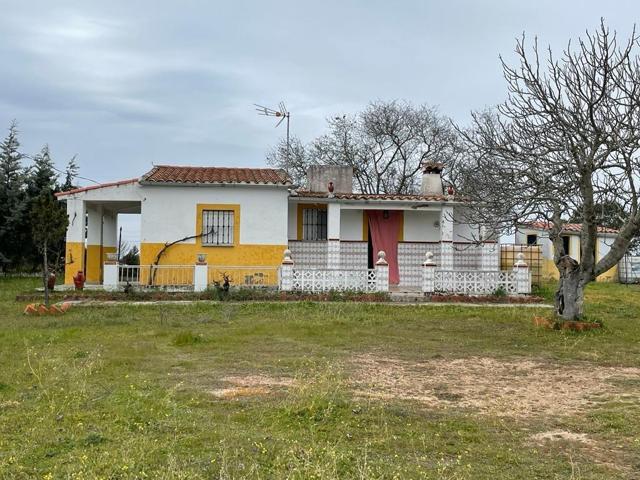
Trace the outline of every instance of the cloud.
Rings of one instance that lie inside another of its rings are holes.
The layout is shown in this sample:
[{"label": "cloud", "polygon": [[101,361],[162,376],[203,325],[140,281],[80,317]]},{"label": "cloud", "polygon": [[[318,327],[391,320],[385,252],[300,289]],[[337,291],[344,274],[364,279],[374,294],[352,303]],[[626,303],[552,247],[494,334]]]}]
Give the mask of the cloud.
[{"label": "cloud", "polygon": [[500,101],[506,94],[497,56],[501,52],[509,60],[515,37],[525,30],[558,49],[586,28],[593,28],[603,14],[612,25],[627,33],[640,10],[634,1],[605,5],[600,2],[519,2],[456,0],[445,2],[408,1],[400,3],[378,1],[272,2],[248,1],[224,2],[88,1],[18,1],[0,17],[0,129],[14,118],[19,119],[24,148],[31,154],[47,141],[60,165],[77,152],[83,175],[101,180],[127,178],[144,172],[151,162],[230,165],[262,165],[266,152],[285,131],[275,129],[271,120],[255,115],[253,103],[275,105],[283,99],[292,113],[292,132],[306,140],[322,133],[325,117],[358,111],[371,100],[399,98],[438,105],[443,112],[464,123],[470,110]]}]

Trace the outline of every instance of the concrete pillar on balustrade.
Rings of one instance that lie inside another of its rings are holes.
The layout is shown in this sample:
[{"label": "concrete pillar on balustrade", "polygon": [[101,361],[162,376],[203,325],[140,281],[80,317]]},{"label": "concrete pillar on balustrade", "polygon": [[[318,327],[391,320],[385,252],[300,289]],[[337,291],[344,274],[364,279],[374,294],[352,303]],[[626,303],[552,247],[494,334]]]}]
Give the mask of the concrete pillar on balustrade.
[{"label": "concrete pillar on balustrade", "polygon": [[284,291],[293,291],[293,275],[294,263],[291,256],[291,252],[288,248],[284,252],[284,257],[281,264],[280,273],[280,289]]},{"label": "concrete pillar on balustrade", "polygon": [[383,250],[378,253],[378,259],[375,265],[376,277],[376,290],[382,292],[389,292],[389,266],[386,260],[386,254]]},{"label": "concrete pillar on balustrade", "polygon": [[523,253],[518,253],[516,262],[514,264],[513,270],[516,275],[516,293],[521,294],[531,294],[531,280],[530,271],[528,265],[525,260],[525,257]]},{"label": "concrete pillar on balustrade", "polygon": [[436,264],[434,260],[433,261],[434,256],[432,252],[427,252],[425,256],[425,261],[422,265],[422,292],[426,294],[435,292],[435,276]]},{"label": "concrete pillar on balustrade", "polygon": [[453,207],[448,205],[443,205],[441,209],[440,216],[440,270],[453,270],[454,264],[453,238],[454,216]]},{"label": "concrete pillar on balustrade", "polygon": [[194,267],[194,278],[193,283],[195,292],[202,292],[206,290],[208,286],[208,266],[206,256],[206,254],[198,254],[196,259],[196,263]]},{"label": "concrete pillar on balustrade", "polygon": [[340,217],[341,215],[340,204],[336,203],[329,203],[327,209],[327,269],[340,269],[341,265],[340,250]]},{"label": "concrete pillar on balustrade", "polygon": [[119,266],[116,252],[111,252],[113,253],[109,253],[103,267],[103,286],[104,290],[109,291],[114,291],[118,290],[119,286]]}]

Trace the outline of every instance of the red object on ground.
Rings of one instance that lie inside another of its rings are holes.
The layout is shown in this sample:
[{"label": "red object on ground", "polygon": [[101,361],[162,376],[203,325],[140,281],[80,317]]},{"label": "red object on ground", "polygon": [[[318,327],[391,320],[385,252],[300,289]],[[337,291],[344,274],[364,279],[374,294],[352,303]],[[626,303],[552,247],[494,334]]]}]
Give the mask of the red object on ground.
[{"label": "red object on ground", "polygon": [[49,309],[49,314],[53,315],[57,315],[65,313],[61,310],[61,308],[56,305],[51,305]]},{"label": "red object on ground", "polygon": [[377,261],[377,255],[379,251],[384,251],[386,255],[386,260],[389,265],[389,283],[396,285],[399,283],[398,250],[398,238],[402,220],[402,211],[391,211],[367,210],[369,226],[374,254],[374,262]]},{"label": "red object on ground", "polygon": [[74,284],[76,289],[79,290],[83,290],[84,285],[86,280],[83,271],[78,271],[78,272],[73,278]]},{"label": "red object on ground", "polygon": [[24,314],[31,315],[39,313],[36,307],[35,304],[30,304],[25,307]]}]

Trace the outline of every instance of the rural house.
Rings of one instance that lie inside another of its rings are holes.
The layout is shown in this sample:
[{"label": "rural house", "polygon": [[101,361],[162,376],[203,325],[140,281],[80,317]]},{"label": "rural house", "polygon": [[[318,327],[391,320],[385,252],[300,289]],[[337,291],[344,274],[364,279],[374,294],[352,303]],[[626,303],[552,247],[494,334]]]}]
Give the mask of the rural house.
[{"label": "rural house", "polygon": [[[516,233],[516,243],[531,246],[539,245],[542,259],[541,266],[541,276],[546,279],[559,279],[559,273],[554,262],[554,246],[549,237],[550,224],[540,221],[521,225]],[[566,254],[579,261],[581,257],[581,236],[582,224],[574,223],[566,223],[563,228],[562,235],[564,249]],[[607,254],[618,232],[616,229],[599,226],[597,232],[596,255],[596,262]],[[618,281],[618,267],[614,267],[598,277],[597,281]]]},{"label": "rural house", "polygon": [[[283,272],[291,276],[284,284],[285,289],[317,290],[340,289],[424,291],[424,263],[434,271],[433,278],[443,290],[473,293],[490,293],[500,285],[511,293],[516,293],[515,277],[509,272],[499,272],[499,247],[494,239],[476,240],[482,232],[478,227],[456,221],[465,205],[451,190],[444,192],[440,164],[430,163],[424,167],[421,192],[415,195],[365,194],[352,192],[352,170],[348,167],[318,166],[308,169],[308,187],[303,189],[292,184],[285,172],[277,169],[168,166],[156,166],[139,178],[80,188],[58,194],[58,199],[66,201],[69,218],[67,237],[65,284],[71,284],[77,271],[84,271],[88,284],[101,284],[113,288],[127,283],[160,286],[196,285],[200,289],[229,277],[231,285],[283,285]],[[116,265],[117,219],[121,213],[137,213],[141,215],[140,266]],[[387,284],[382,289],[380,272]]]}]

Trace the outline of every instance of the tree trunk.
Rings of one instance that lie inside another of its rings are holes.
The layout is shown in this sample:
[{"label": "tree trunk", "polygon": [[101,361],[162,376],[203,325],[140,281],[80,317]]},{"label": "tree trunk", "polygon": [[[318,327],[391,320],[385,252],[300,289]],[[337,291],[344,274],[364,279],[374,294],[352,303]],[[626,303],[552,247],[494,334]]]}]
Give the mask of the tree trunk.
[{"label": "tree trunk", "polygon": [[49,307],[49,298],[48,279],[49,275],[48,268],[47,247],[47,243],[45,240],[44,244],[43,255],[43,275],[44,297],[45,306]]},{"label": "tree trunk", "polygon": [[558,268],[560,272],[560,279],[555,298],[556,313],[565,321],[578,320],[583,316],[584,294],[585,283],[578,262],[565,254],[558,263]]}]

